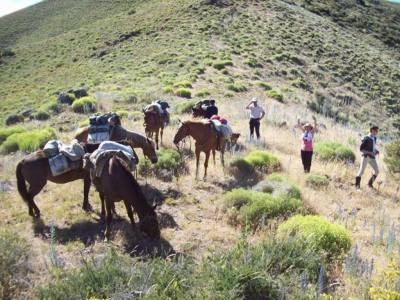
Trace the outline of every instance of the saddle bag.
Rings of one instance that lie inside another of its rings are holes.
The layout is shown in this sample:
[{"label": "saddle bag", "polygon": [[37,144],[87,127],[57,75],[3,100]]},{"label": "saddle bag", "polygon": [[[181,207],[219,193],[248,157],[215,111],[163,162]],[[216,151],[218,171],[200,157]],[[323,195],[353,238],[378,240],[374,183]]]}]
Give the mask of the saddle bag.
[{"label": "saddle bag", "polygon": [[57,176],[61,174],[65,173],[71,170],[72,169],[70,165],[69,164],[68,160],[63,154],[59,154],[51,158],[49,158],[49,163],[51,172],[53,176]]}]

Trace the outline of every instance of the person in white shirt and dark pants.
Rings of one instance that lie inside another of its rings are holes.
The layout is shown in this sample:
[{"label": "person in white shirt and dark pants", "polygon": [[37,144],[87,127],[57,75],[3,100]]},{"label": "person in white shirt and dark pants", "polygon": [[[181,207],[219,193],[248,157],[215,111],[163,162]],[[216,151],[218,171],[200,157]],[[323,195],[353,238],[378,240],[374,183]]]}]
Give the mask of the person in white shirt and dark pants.
[{"label": "person in white shirt and dark pants", "polygon": [[261,138],[260,137],[260,120],[265,116],[265,112],[261,106],[258,106],[257,99],[253,98],[250,103],[246,106],[246,109],[250,111],[250,120],[249,124],[250,128],[250,138],[252,139],[254,135],[254,130],[256,133],[257,139]]}]

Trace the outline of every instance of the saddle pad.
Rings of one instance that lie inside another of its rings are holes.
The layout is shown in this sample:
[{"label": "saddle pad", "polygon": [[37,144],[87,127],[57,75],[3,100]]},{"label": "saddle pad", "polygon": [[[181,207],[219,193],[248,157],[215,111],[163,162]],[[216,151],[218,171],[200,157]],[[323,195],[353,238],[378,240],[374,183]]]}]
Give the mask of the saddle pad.
[{"label": "saddle pad", "polygon": [[83,157],[85,153],[84,148],[79,144],[77,140],[75,140],[70,144],[61,144],[60,151],[60,153],[65,155],[67,157],[72,161],[80,161]]},{"label": "saddle pad", "polygon": [[218,120],[211,120],[211,121],[214,126],[215,130],[225,138],[229,140],[232,134],[232,130],[229,125],[225,125],[223,124]]},{"label": "saddle pad", "polygon": [[59,154],[51,158],[49,158],[49,164],[52,175],[53,176],[57,176],[72,170],[81,168],[82,162],[83,161],[76,161],[72,162],[68,160],[66,156],[62,154]]}]

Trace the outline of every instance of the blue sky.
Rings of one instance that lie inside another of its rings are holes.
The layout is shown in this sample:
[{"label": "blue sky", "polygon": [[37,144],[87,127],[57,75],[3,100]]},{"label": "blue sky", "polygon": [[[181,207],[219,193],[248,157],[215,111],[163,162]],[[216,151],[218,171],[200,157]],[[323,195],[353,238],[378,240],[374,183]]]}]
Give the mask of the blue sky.
[{"label": "blue sky", "polygon": [[0,17],[4,15],[8,14],[39,2],[42,0],[0,0]]}]

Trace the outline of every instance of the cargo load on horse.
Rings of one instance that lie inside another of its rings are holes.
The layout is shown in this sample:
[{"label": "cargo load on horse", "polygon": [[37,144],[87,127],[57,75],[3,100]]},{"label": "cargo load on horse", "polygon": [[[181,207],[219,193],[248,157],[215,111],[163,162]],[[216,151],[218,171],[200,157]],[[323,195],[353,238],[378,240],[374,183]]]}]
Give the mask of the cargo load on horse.
[{"label": "cargo load on horse", "polygon": [[98,116],[94,115],[90,116],[89,121],[89,129],[87,142],[92,144],[101,142],[109,140],[111,127],[115,125],[121,125],[119,116],[114,113],[108,113]]},{"label": "cargo load on horse", "polygon": [[48,159],[51,172],[53,176],[56,176],[65,173],[74,169],[78,169],[81,165],[81,161],[85,153],[84,148],[75,140],[70,144],[64,144],[57,140],[49,140],[44,147],[43,152]]},{"label": "cargo load on horse", "polygon": [[90,169],[95,178],[100,177],[102,173],[103,169],[105,165],[112,156],[116,156],[122,159],[128,169],[132,171],[135,170],[136,166],[139,162],[138,157],[134,151],[130,146],[123,145],[119,143],[111,141],[105,141],[100,144],[97,150],[90,154],[85,156],[84,168]]},{"label": "cargo load on horse", "polygon": [[143,109],[144,117],[144,124],[146,136],[149,138],[153,138],[153,135],[155,135],[155,139],[158,150],[159,145],[158,140],[158,136],[160,135],[161,142],[162,144],[163,131],[166,126],[169,122],[169,114],[167,110],[169,106],[167,102],[162,100],[158,100],[148,105]]}]

